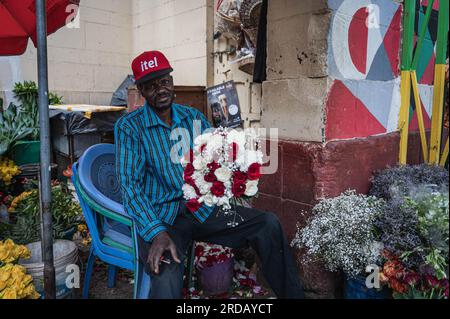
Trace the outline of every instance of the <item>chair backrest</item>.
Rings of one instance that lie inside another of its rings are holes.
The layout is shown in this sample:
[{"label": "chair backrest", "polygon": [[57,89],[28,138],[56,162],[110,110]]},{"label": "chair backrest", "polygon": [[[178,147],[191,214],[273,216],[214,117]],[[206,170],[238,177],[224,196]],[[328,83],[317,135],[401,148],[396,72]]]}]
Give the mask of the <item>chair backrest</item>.
[{"label": "chair backrest", "polygon": [[[124,268],[133,269],[136,257],[129,253],[119,249],[109,246],[102,242],[103,234],[102,229],[98,227],[99,218],[104,219],[104,215],[107,211],[96,202],[90,196],[82,186],[79,179],[80,173],[78,170],[79,163],[75,163],[72,167],[73,171],[72,180],[74,184],[78,197],[92,240],[92,244],[95,249],[97,256],[108,262],[120,263]],[[101,211],[100,215],[96,214]],[[132,225],[130,221],[128,225]]]},{"label": "chair backrest", "polygon": [[116,175],[115,152],[114,144],[97,144],[87,149],[77,163],[79,164],[78,171],[80,184],[89,196],[98,203],[106,208],[116,212],[124,214],[124,210],[122,204],[121,188],[118,179]]}]

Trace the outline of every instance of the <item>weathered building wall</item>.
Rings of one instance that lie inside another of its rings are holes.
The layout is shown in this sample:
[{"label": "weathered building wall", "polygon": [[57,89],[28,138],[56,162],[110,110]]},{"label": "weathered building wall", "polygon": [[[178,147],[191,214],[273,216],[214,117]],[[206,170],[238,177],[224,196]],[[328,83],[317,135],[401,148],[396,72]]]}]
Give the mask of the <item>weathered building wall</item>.
[{"label": "weathered building wall", "polygon": [[[75,103],[109,104],[112,94],[131,71],[131,61],[137,55],[147,50],[160,50],[166,54],[174,69],[174,78],[177,85],[207,86],[207,10],[208,0],[82,0],[79,8],[80,27],[72,29],[64,27],[48,37],[49,89],[64,96],[66,102]],[[25,55],[13,57],[0,57],[0,93],[11,99],[11,91],[15,82],[26,80],[37,80],[36,49],[30,41]]]},{"label": "weathered building wall", "polygon": [[[132,42],[131,29],[131,1],[115,0],[83,0],[80,4],[79,16],[80,20],[79,28],[70,29],[65,27],[48,37],[49,89],[63,95],[67,102],[76,103],[109,104],[112,94],[130,71],[130,63]],[[0,57],[0,92],[5,90],[8,100],[11,96],[11,90],[15,82],[26,80],[32,80],[37,81],[37,74],[36,59],[37,51],[30,40],[26,52],[23,56]]]},{"label": "weathered building wall", "polygon": [[391,0],[328,0],[329,6],[332,13],[328,45],[329,76],[332,83],[328,96],[326,107],[326,140],[360,137],[392,132],[397,130],[398,117],[400,105],[400,80],[399,59],[402,6]]},{"label": "weathered building wall", "polygon": [[[389,0],[345,0],[311,1],[279,0],[269,1],[268,24],[268,38],[267,81],[263,83],[262,108],[262,127],[278,127],[280,138],[278,148],[278,170],[275,174],[263,176],[259,196],[254,202],[257,207],[274,211],[279,215],[289,240],[293,238],[296,231],[296,225],[303,226],[311,212],[312,207],[322,198],[337,196],[348,188],[365,194],[370,188],[370,178],[375,171],[397,163],[399,136],[396,130],[400,98],[398,76],[400,39],[401,7],[397,2]],[[296,250],[298,266],[308,297],[339,297],[337,277],[327,272],[318,264],[308,265],[301,261],[302,252]],[[377,18],[378,28],[369,30],[366,18],[373,5],[378,5]]]},{"label": "weathered building wall", "polygon": [[305,1],[285,0],[269,1],[267,33],[268,40],[267,51],[267,81],[263,82],[262,97],[262,114],[261,123],[263,127],[278,127],[280,137],[304,141],[322,142],[324,127],[324,103],[328,86],[327,69],[327,39],[330,14],[327,7],[327,2],[323,0],[309,0]]},{"label": "weathered building wall", "polygon": [[207,86],[207,9],[208,0],[133,0],[133,41],[132,52],[134,57],[144,51],[153,50],[159,50],[167,56],[174,70],[173,74],[176,85],[182,85]]}]

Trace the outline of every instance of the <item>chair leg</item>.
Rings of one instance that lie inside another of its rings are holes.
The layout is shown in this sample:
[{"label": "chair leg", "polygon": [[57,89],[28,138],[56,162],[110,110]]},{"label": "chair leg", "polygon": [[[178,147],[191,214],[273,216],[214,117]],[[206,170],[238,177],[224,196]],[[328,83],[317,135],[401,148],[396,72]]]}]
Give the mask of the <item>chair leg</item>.
[{"label": "chair leg", "polygon": [[195,257],[195,242],[192,242],[190,249],[190,253],[189,254],[187,268],[188,266],[188,290],[192,288],[193,288],[193,284],[192,277],[194,265]]},{"label": "chair leg", "polygon": [[117,267],[112,265],[109,265],[108,268],[108,288],[114,288],[116,284]]},{"label": "chair leg", "polygon": [[134,291],[134,298],[137,299],[149,299],[151,290],[151,279],[150,275],[145,272],[145,267],[139,262],[137,262],[134,279],[135,279],[134,286],[135,284]]},{"label": "chair leg", "polygon": [[94,264],[96,257],[94,252],[92,248],[91,249],[87,263],[84,281],[84,284],[82,293],[82,297],[83,299],[87,299],[89,295],[90,282],[91,280],[93,269]]}]

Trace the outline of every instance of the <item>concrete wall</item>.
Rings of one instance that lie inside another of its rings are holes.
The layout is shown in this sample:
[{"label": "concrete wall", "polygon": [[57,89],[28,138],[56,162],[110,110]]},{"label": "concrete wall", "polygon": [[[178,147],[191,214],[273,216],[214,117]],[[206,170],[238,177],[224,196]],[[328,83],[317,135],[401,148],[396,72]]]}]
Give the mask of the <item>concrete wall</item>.
[{"label": "concrete wall", "polygon": [[[79,13],[80,21],[80,28],[71,29],[64,27],[48,37],[49,89],[63,95],[66,102],[75,103],[109,104],[112,92],[117,88],[130,71],[130,64],[132,41],[132,2],[120,0],[82,0]],[[26,53],[18,57],[0,57],[0,91],[7,91],[5,95],[10,96],[8,92],[12,89],[14,82],[26,80],[37,80],[36,49],[30,40]]]},{"label": "concrete wall", "polygon": [[[130,67],[132,59],[145,50],[160,50],[167,55],[174,69],[174,76],[176,85],[207,85],[207,16],[208,0],[81,0],[79,13],[80,28],[71,29],[64,27],[48,37],[49,89],[64,96],[67,103],[109,104],[112,94],[128,74],[132,72]],[[0,96],[6,95],[8,103],[11,99],[11,91],[15,82],[26,80],[37,80],[36,49],[30,41],[25,55],[14,57],[0,57]]]},{"label": "concrete wall", "polygon": [[326,140],[360,137],[392,132],[397,130],[398,117],[400,104],[400,81],[399,70],[402,6],[397,2],[390,0],[329,0],[328,2],[332,15],[329,37],[328,63],[330,79],[333,83],[329,92],[326,108]]},{"label": "concrete wall", "polygon": [[174,80],[176,85],[196,85],[207,86],[207,6],[208,0],[134,0],[132,6],[133,20],[132,18],[133,38],[132,52],[134,56],[149,50],[160,50],[167,56],[174,70]]},{"label": "concrete wall", "polygon": [[324,127],[324,103],[328,86],[327,69],[327,39],[330,14],[325,0],[307,0],[303,1],[289,0],[281,0],[277,1],[269,1],[268,14],[267,81],[263,83],[262,92],[262,109],[261,124],[265,127],[278,127],[280,137],[304,141],[311,141],[322,142]]}]

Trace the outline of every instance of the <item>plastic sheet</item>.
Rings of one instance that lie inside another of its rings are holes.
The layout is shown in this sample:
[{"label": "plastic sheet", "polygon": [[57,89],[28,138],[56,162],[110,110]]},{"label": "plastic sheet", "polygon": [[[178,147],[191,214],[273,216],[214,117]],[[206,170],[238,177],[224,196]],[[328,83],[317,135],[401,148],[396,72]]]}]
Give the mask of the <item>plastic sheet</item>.
[{"label": "plastic sheet", "polygon": [[128,96],[128,88],[133,85],[134,85],[135,81],[135,80],[133,75],[128,75],[124,81],[123,81],[119,87],[113,94],[110,105],[115,106],[127,106]]},{"label": "plastic sheet", "polygon": [[71,135],[97,133],[105,133],[114,131],[114,126],[116,122],[124,113],[125,108],[120,108],[120,110],[112,111],[107,111],[87,113],[88,112],[78,111],[59,110],[51,109],[50,112],[50,118],[52,126],[52,134]]}]

